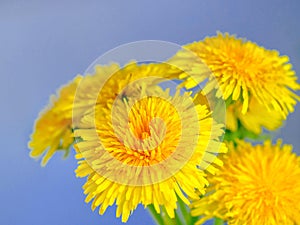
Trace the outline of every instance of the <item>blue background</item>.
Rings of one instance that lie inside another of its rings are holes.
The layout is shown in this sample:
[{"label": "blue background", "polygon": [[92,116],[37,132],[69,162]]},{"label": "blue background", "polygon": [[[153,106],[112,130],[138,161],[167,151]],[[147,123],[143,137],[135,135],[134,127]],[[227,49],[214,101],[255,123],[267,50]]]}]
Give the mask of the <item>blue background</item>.
[{"label": "blue background", "polygon": [[[29,157],[27,145],[34,121],[41,109],[47,104],[49,96],[55,92],[57,88],[69,81],[78,73],[83,73],[89,64],[100,55],[121,44],[139,40],[156,39],[183,44],[202,39],[208,35],[215,35],[217,30],[229,32],[256,42],[268,48],[274,48],[289,56],[295,70],[300,74],[300,32],[299,28],[300,14],[300,4],[298,0],[289,1],[277,0],[263,1],[259,0],[249,1],[204,0],[186,1],[175,0],[171,1],[63,1],[6,1],[0,0],[0,72],[1,80],[0,95],[1,101],[0,132],[1,136],[0,189],[0,223],[4,225],[43,225],[80,225],[121,224],[120,219],[115,218],[115,208],[109,208],[103,217],[90,210],[90,206],[84,203],[84,196],[81,188],[85,179],[76,179],[73,171],[76,167],[76,162],[72,155],[66,160],[61,160],[62,155],[58,155],[51,160],[45,168],[41,168],[39,163]],[[292,143],[300,153],[299,123],[300,119],[300,109],[298,104],[295,112],[289,116],[285,125],[276,136],[284,138],[284,143]],[[128,224],[148,225],[154,224],[147,212],[140,206],[129,219]]]}]

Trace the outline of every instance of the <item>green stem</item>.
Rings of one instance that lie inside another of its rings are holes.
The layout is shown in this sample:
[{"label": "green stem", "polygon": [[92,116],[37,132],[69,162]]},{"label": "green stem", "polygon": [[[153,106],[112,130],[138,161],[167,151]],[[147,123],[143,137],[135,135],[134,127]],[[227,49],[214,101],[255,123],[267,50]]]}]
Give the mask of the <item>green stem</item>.
[{"label": "green stem", "polygon": [[168,214],[167,213],[166,209],[163,207],[161,207],[161,217],[163,218],[164,224],[165,225],[178,225],[178,223],[176,222],[178,219],[179,218],[174,219],[170,218]]},{"label": "green stem", "polygon": [[190,211],[185,203],[179,198],[178,197],[178,201],[179,209],[182,215],[184,223],[181,224],[193,225],[194,223],[193,217],[191,215]]},{"label": "green stem", "polygon": [[178,213],[176,209],[175,214],[175,220],[177,225],[179,224],[181,224],[179,225],[184,224],[181,219],[180,215]]},{"label": "green stem", "polygon": [[215,218],[214,221],[214,225],[224,225],[224,221],[223,220],[219,218]]},{"label": "green stem", "polygon": [[148,207],[147,205],[147,208],[150,213],[152,217],[158,225],[164,225],[164,222],[160,214],[157,213],[153,205],[149,205]]},{"label": "green stem", "polygon": [[178,207],[176,211],[175,209],[175,218],[170,218],[164,206],[160,207],[160,213],[157,213],[153,205],[151,205],[147,206],[148,209],[153,218],[158,225],[194,225],[195,221],[197,221],[197,218],[192,216],[188,207],[179,197],[178,200]]},{"label": "green stem", "polygon": [[153,205],[146,206],[152,217],[158,225],[185,225],[186,223],[181,221],[179,216],[177,212],[175,210],[175,218],[170,218],[168,214],[167,213],[166,209],[164,207],[160,207],[160,213],[157,213]]}]

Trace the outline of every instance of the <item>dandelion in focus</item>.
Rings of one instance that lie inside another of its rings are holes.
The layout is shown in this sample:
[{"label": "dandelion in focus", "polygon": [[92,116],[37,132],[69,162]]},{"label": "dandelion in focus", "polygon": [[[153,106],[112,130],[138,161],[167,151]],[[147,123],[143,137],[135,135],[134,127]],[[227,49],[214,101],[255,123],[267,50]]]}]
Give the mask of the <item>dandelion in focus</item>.
[{"label": "dandelion in focus", "polygon": [[[208,183],[205,177],[204,170],[214,173],[216,168],[210,164],[222,165],[221,161],[215,157],[218,152],[226,152],[226,146],[219,140],[223,133],[223,125],[214,122],[208,109],[205,104],[194,104],[194,100],[198,96],[192,97],[187,93],[180,95],[178,91],[175,96],[171,96],[168,91],[163,91],[160,87],[150,85],[142,80],[126,85],[126,95],[121,91],[114,102],[107,103],[105,107],[95,106],[94,113],[86,114],[81,121],[81,127],[75,130],[75,136],[80,137],[80,141],[76,144],[77,153],[76,157],[79,161],[79,165],[76,171],[78,177],[87,177],[87,181],[83,188],[86,195],[86,202],[92,201],[92,209],[99,207],[99,213],[103,214],[110,205],[117,204],[117,217],[122,216],[122,221],[126,222],[131,214],[139,204],[146,206],[153,205],[157,213],[161,213],[161,208],[165,209],[169,217],[174,218],[174,211],[177,207],[178,198],[189,205],[188,197],[197,198],[196,189],[201,193],[205,194],[205,187]],[[150,65],[143,65],[147,76],[143,73],[138,73],[141,77],[150,77],[150,74],[158,75],[159,65],[154,66]],[[132,74],[136,71],[132,67],[122,69],[118,73]],[[102,92],[110,89],[102,89],[98,97],[104,96]],[[161,74],[168,75],[168,69]],[[128,72],[129,68],[133,73]]]},{"label": "dandelion in focus", "polygon": [[[293,112],[296,101],[300,99],[293,91],[300,89],[300,85],[295,81],[297,79],[287,56],[280,56],[278,52],[274,50],[268,50],[250,41],[237,38],[228,34],[217,33],[219,35],[212,37],[208,37],[201,41],[185,45],[184,48],[194,52],[205,65],[210,69],[212,73],[197,73],[197,68],[195,72],[197,79],[190,79],[182,74],[179,78],[187,80],[184,84],[187,88],[192,88],[201,82],[207,79],[207,83],[204,90],[207,93],[215,89],[217,97],[221,97],[228,102],[240,102],[242,106],[241,110],[242,114],[246,114],[249,109],[249,103],[252,99],[261,105],[264,105],[269,112],[280,113],[284,120],[289,112]],[[180,52],[169,61],[179,62],[183,59],[182,66],[193,69],[198,62],[194,62],[187,56],[184,53]]]}]

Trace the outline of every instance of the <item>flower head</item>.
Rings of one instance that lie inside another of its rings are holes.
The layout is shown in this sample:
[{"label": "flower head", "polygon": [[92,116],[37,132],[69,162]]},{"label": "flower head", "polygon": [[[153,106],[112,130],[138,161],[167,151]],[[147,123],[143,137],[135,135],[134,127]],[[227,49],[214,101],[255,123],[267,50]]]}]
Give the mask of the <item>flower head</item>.
[{"label": "flower head", "polygon": [[[300,85],[295,81],[297,79],[287,56],[280,56],[278,52],[274,50],[268,50],[252,42],[237,38],[226,33],[224,34],[220,33],[216,36],[206,38],[202,41],[196,42],[183,46],[187,49],[195,53],[213,73],[199,73],[196,79],[187,79],[184,84],[189,88],[193,87],[204,80],[208,79],[206,86],[204,90],[206,93],[216,88],[216,96],[221,97],[225,100],[231,100],[234,102],[241,102],[242,106],[241,112],[244,114],[248,111],[249,105],[249,101],[254,98],[256,102],[266,107],[268,111],[275,111],[282,114],[284,119],[289,112],[293,111],[294,106],[299,98],[292,90],[300,90]],[[180,53],[170,61],[186,61],[185,55]],[[193,62],[189,62],[186,66],[194,68]],[[180,78],[186,79],[185,75]]]},{"label": "flower head", "polygon": [[82,78],[81,76],[77,76],[73,81],[66,85],[61,88],[58,92],[58,96],[52,96],[50,103],[45,110],[41,112],[39,118],[35,121],[34,131],[31,136],[31,139],[28,145],[31,150],[30,155],[35,158],[43,155],[42,165],[45,165],[55,152],[63,149],[67,153],[70,146],[74,141],[74,137],[72,131],[72,107],[77,87]]},{"label": "flower head", "polygon": [[[125,222],[134,209],[141,203],[146,207],[152,203],[159,214],[161,206],[165,208],[170,217],[174,217],[174,210],[177,206],[177,198],[181,198],[186,203],[190,203],[185,195],[194,198],[199,197],[193,192],[197,189],[204,194],[207,183],[204,174],[204,170],[214,173],[216,169],[209,164],[213,163],[221,165],[221,161],[217,159],[215,154],[219,152],[225,152],[226,148],[218,139],[223,134],[222,125],[214,123],[210,113],[205,104],[194,104],[194,98],[187,93],[181,96],[178,91],[172,98],[169,93],[143,79],[139,79],[129,83],[124,83],[125,87],[119,82],[122,87],[114,101],[106,100],[106,108],[99,104],[83,117],[79,127],[75,131],[76,137],[80,137],[80,141],[76,144],[77,157],[80,161],[76,173],[79,177],[88,177],[84,188],[87,202],[92,201],[92,209],[99,207],[99,213],[103,214],[109,205],[117,204],[117,217],[122,216],[122,221]],[[144,70],[139,70],[139,65],[122,69],[118,72],[119,76],[128,74],[132,77],[136,72],[142,78],[160,74],[169,75],[166,66],[148,64],[143,66]],[[109,90],[104,87],[99,94],[98,98],[104,95],[103,91]]]},{"label": "flower head", "polygon": [[218,217],[226,221],[230,224],[242,225],[243,224],[262,224],[266,225],[285,224],[298,224],[300,220],[300,158],[291,152],[292,148],[289,144],[281,146],[281,140],[274,145],[268,140],[262,145],[253,146],[247,142],[240,141],[236,148],[232,145],[229,146],[229,153],[223,157],[224,165],[217,174],[216,176],[209,178],[210,184],[208,195],[192,203],[192,214],[202,216],[198,224],[200,224],[206,220],[213,217]]},{"label": "flower head", "polygon": [[249,103],[249,107],[248,111],[244,114],[242,112],[242,102],[237,102],[232,104],[227,107],[226,114],[226,128],[231,131],[235,132],[239,130],[239,126],[243,126],[247,130],[257,135],[261,133],[263,128],[268,130],[273,131],[277,129],[281,126],[284,118],[280,112],[274,111],[268,111],[267,107],[257,102],[256,98],[252,98]]},{"label": "flower head", "polygon": [[[127,92],[134,91],[132,92],[140,91],[133,85],[127,85],[138,78],[144,78],[148,76],[145,71],[152,67],[152,74],[161,76],[151,80],[157,82],[162,78],[172,78],[180,71],[173,66],[162,64],[158,67],[152,65],[147,67],[133,63],[128,64],[120,73],[120,66],[115,63],[108,65],[96,65],[94,74],[88,74],[84,77],[79,75],[72,81],[61,88],[58,92],[57,96],[52,96],[49,104],[46,109],[41,112],[39,117],[35,123],[34,130],[31,136],[31,139],[28,145],[31,150],[30,155],[35,158],[43,156],[42,165],[45,165],[55,152],[65,150],[68,154],[69,147],[74,141],[73,129],[78,126],[84,114],[94,106],[99,105],[105,106],[114,101],[117,95],[122,91],[124,96]],[[160,71],[169,71],[163,75]],[[98,99],[99,92],[102,88],[101,95]]]}]

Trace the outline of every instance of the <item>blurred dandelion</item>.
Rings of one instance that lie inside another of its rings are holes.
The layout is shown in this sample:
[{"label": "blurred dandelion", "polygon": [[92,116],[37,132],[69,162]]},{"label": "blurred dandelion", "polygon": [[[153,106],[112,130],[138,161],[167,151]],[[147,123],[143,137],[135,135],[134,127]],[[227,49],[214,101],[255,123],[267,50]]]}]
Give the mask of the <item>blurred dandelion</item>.
[{"label": "blurred dandelion", "polygon": [[81,76],[77,76],[75,79],[68,84],[62,87],[58,92],[57,96],[52,96],[50,99],[50,104],[40,114],[38,119],[36,120],[33,133],[31,136],[31,140],[28,145],[31,150],[30,156],[35,158],[39,157],[43,155],[42,165],[45,165],[55,152],[63,150],[68,154],[69,149],[73,143],[74,139],[72,131],[72,124],[73,118],[72,107],[78,85],[82,78]]},{"label": "blurred dandelion", "polygon": [[219,171],[216,176],[209,176],[210,185],[208,194],[201,199],[196,201],[191,204],[193,215],[197,215],[202,217],[197,224],[201,224],[208,219],[215,217],[228,221],[228,224],[263,224],[267,225],[284,224],[297,224],[300,220],[300,159],[296,154],[292,153],[292,146],[288,145],[282,145],[280,140],[274,145],[268,140],[264,144],[253,146],[249,143],[240,140],[235,148],[232,142],[229,146],[229,153],[223,157],[224,166]]}]

